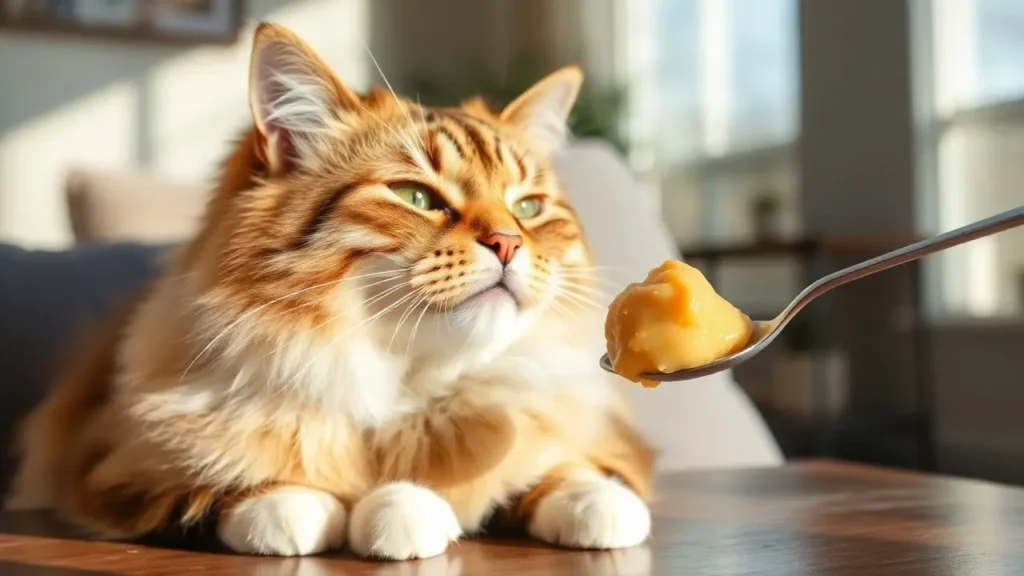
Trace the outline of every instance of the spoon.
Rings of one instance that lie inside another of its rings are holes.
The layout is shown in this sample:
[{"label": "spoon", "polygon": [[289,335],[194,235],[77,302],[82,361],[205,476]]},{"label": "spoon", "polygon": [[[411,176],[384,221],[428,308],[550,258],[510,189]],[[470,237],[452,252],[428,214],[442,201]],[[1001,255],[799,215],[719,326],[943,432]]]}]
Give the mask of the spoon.
[{"label": "spoon", "polygon": [[[808,304],[818,297],[836,287],[972,240],[1024,225],[1024,205],[959,228],[901,248],[868,260],[826,276],[808,286],[774,319],[766,321],[752,321],[753,327],[751,336],[744,348],[709,364],[668,373],[642,373],[643,378],[654,381],[680,381],[698,378],[731,368],[751,358],[766,348],[792,319]],[[615,373],[609,358],[606,353],[600,360],[601,367],[607,371]]]}]

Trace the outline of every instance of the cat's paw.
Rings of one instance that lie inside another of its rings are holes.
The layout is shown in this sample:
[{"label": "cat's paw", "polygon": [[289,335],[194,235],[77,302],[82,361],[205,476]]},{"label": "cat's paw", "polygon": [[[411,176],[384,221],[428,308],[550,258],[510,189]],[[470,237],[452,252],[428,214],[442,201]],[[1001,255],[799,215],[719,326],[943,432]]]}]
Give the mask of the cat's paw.
[{"label": "cat's paw", "polygon": [[461,529],[451,506],[435,492],[408,482],[395,482],[378,487],[367,495],[353,508],[349,530],[349,543],[354,552],[362,556],[396,560],[433,557],[443,553],[449,544],[461,535]]},{"label": "cat's paw", "polygon": [[317,490],[288,485],[241,502],[225,512],[218,525],[218,536],[229,547],[238,553],[284,556],[297,556],[314,554],[341,547],[344,541],[346,526],[346,512],[342,503],[330,494]]},{"label": "cat's paw", "polygon": [[529,531],[532,536],[549,543],[568,547],[591,549],[607,549],[631,547],[642,543],[649,535],[651,527],[650,510],[636,493],[615,479],[589,475],[568,480],[543,498],[539,503],[529,523]]}]

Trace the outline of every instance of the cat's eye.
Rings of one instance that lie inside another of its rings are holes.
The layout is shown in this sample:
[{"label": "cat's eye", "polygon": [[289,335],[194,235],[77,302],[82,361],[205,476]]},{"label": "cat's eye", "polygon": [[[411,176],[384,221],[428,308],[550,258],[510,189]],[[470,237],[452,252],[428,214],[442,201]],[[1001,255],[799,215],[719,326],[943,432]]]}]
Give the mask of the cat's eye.
[{"label": "cat's eye", "polygon": [[418,209],[428,211],[445,209],[446,205],[436,194],[427,187],[413,183],[402,183],[391,186],[392,192],[404,202]]},{"label": "cat's eye", "polygon": [[537,197],[529,197],[518,200],[512,204],[512,209],[513,215],[519,219],[528,219],[533,218],[540,214],[543,208],[543,203],[541,199]]}]

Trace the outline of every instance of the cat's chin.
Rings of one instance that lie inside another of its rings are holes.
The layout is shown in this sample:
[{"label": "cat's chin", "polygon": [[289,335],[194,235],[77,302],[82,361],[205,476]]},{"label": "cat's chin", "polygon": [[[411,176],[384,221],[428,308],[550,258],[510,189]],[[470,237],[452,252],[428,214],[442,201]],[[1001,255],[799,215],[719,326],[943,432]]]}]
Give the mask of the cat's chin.
[{"label": "cat's chin", "polygon": [[520,302],[518,297],[505,283],[499,283],[482,290],[472,295],[454,307],[453,311],[458,311],[475,307],[501,306],[510,304],[518,310],[520,307]]},{"label": "cat's chin", "polygon": [[526,331],[533,322],[534,314],[520,306],[515,296],[505,287],[499,285],[482,290],[447,310],[430,309],[415,315],[399,327],[396,341],[392,349],[405,350],[414,355],[426,355],[453,360],[459,356],[490,356],[499,353]]},{"label": "cat's chin", "polygon": [[479,292],[468,298],[456,306],[448,313],[441,312],[442,317],[447,316],[453,329],[467,330],[478,335],[492,334],[499,335],[503,332],[512,330],[523,321],[520,305],[515,295],[505,285],[496,285]]}]

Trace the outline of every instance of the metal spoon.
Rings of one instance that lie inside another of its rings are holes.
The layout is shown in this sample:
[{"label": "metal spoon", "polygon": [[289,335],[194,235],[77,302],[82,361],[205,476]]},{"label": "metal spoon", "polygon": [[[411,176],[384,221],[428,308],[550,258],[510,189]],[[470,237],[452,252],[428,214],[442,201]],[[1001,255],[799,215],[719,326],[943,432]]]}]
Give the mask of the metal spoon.
[{"label": "metal spoon", "polygon": [[[850,282],[978,238],[994,234],[1004,230],[1024,225],[1024,205],[879,256],[823,277],[806,288],[774,319],[767,321],[753,321],[752,334],[745,348],[709,364],[668,373],[644,373],[643,378],[655,381],[680,381],[698,378],[731,368],[753,357],[767,347],[790,321],[810,302],[832,289]],[[615,372],[606,353],[600,360],[600,364],[606,371]]]}]

